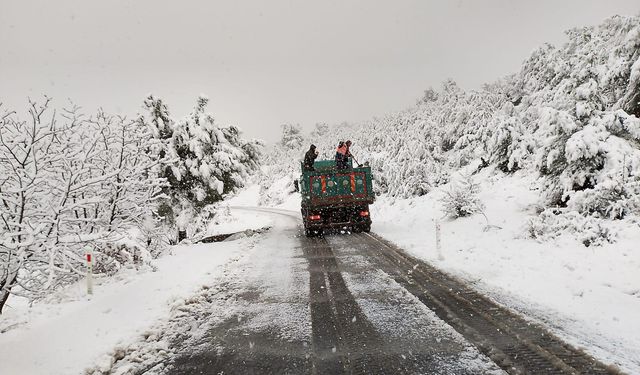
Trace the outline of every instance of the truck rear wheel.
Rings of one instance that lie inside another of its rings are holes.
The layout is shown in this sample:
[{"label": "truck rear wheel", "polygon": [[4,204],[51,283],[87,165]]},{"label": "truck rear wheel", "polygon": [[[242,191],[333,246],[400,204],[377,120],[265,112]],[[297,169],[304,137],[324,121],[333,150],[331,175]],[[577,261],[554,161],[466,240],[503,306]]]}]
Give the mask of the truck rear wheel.
[{"label": "truck rear wheel", "polygon": [[370,231],[370,224],[364,224],[366,225],[363,225],[359,228],[364,232],[369,233]]}]

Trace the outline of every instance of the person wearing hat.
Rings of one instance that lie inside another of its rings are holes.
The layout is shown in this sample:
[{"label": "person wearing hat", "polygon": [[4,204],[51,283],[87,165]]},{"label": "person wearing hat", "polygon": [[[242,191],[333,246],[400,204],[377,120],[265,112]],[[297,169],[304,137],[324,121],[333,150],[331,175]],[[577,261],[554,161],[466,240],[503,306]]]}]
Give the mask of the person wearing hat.
[{"label": "person wearing hat", "polygon": [[352,144],[353,143],[349,140],[348,139],[345,143],[346,148],[345,153],[345,160],[353,156],[350,152],[350,147]]},{"label": "person wearing hat", "polygon": [[337,169],[347,169],[349,164],[348,163],[349,157],[352,156],[349,149],[352,143],[349,139],[348,141],[344,142],[340,142],[336,151],[336,165]]},{"label": "person wearing hat", "polygon": [[317,152],[316,147],[313,143],[307,152],[305,153],[303,165],[304,169],[308,171],[315,171],[314,166],[314,162],[318,155],[318,150]]}]

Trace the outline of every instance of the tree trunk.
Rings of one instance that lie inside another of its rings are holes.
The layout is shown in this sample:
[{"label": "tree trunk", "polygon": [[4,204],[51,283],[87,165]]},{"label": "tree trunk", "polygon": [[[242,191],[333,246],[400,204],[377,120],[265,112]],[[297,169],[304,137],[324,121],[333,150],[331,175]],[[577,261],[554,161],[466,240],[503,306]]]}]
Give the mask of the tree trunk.
[{"label": "tree trunk", "polygon": [[0,316],[2,313],[3,308],[9,297],[11,289],[15,284],[17,280],[17,275],[18,273],[17,270],[8,274],[6,279],[2,280],[0,283]]},{"label": "tree trunk", "polygon": [[[622,108],[628,113],[636,116],[636,117],[640,116],[640,74],[636,74],[630,81],[627,87],[627,91],[625,96],[623,100]],[[640,54],[636,53],[633,58],[637,59],[635,64],[634,62],[632,69],[640,64]],[[639,67],[635,69],[640,69]],[[630,74],[633,76],[634,74]]]},{"label": "tree trunk", "polygon": [[623,109],[628,113],[634,115],[639,118],[640,114],[640,79],[636,88],[631,92],[627,95],[625,102],[623,105]]}]

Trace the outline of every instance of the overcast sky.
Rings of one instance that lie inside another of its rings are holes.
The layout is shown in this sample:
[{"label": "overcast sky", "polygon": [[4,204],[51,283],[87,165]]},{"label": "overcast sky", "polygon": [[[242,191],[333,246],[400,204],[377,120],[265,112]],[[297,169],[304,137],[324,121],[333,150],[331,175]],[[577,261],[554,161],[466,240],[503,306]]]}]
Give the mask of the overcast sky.
[{"label": "overcast sky", "polygon": [[516,70],[533,49],[545,42],[557,45],[565,41],[564,30],[572,27],[596,24],[613,14],[636,15],[640,13],[640,0],[572,1],[457,0],[441,1],[346,1],[209,1],[110,0],[106,1],[0,0],[0,101],[11,107],[24,106],[28,97],[53,96],[61,106],[68,97],[91,112],[99,106],[110,112],[136,114],[148,92],[164,98],[174,116],[186,116],[199,94],[204,93],[211,99],[210,110],[220,123],[240,125],[246,135],[272,141],[278,137],[280,123],[291,122],[310,127],[317,122],[357,121],[408,107],[430,86],[438,87],[445,78],[454,78],[463,88],[474,88]]}]

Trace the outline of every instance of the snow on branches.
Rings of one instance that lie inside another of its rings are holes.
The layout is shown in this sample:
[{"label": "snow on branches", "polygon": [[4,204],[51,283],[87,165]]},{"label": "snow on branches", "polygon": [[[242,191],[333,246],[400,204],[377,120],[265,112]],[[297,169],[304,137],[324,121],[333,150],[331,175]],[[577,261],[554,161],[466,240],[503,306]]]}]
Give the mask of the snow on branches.
[{"label": "snow on branches", "polygon": [[170,183],[164,191],[168,198],[161,203],[160,213],[170,225],[176,225],[184,230],[195,215],[199,214],[206,206],[222,200],[223,195],[243,186],[245,181],[257,168],[262,146],[261,142],[254,140],[245,140],[240,137],[240,130],[234,126],[218,126],[211,114],[206,113],[208,99],[203,96],[199,97],[193,111],[187,116],[177,121],[171,118],[167,107],[161,99],[150,96],[144,101],[147,111],[146,116],[141,116],[139,121],[151,128],[154,139],[160,145],[154,149],[153,154],[165,161],[166,165],[161,174]]},{"label": "snow on branches", "polygon": [[21,120],[15,111],[4,112],[0,118],[0,257],[0,312],[10,293],[19,293],[32,298],[44,296],[57,286],[76,280],[83,274],[83,258],[85,246],[91,246],[98,261],[97,272],[112,273],[127,262],[138,262],[163,248],[169,230],[178,221],[190,222],[194,213],[221,199],[223,195],[242,185],[248,174],[257,168],[261,145],[258,141],[246,141],[241,138],[239,129],[233,126],[219,127],[205,110],[208,100],[200,96],[193,112],[183,119],[174,122],[162,100],[149,97],[145,103],[149,114],[132,120],[99,112],[91,117],[84,116],[77,107],[54,111],[48,98],[41,103],[29,102],[29,120]]},{"label": "snow on branches", "polygon": [[[533,52],[519,72],[472,91],[464,91],[452,80],[445,81],[439,89],[428,89],[414,107],[358,124],[336,124],[320,132],[313,132],[302,141],[286,127],[282,140],[265,160],[277,175],[274,180],[285,178],[284,168],[293,178],[298,162],[311,142],[317,146],[322,158],[332,158],[338,141],[349,139],[353,141],[352,151],[361,162],[369,161],[373,172],[376,192],[400,198],[406,198],[427,194],[436,186],[449,182],[453,173],[473,162],[508,173],[523,170],[540,175],[541,206],[568,208],[554,213],[566,216],[567,210],[581,215],[609,219],[622,219],[631,215],[640,215],[640,88],[640,17],[615,17],[605,20],[601,25],[573,29],[568,32],[569,42],[559,47],[545,45]],[[274,185],[264,181],[266,187]]]},{"label": "snow on branches", "polygon": [[147,151],[154,143],[149,129],[140,126],[137,122],[99,112],[95,117],[88,118],[81,114],[78,107],[57,111],[51,108],[51,100],[47,97],[42,103],[30,102],[28,121],[20,120],[15,112],[6,112],[1,118],[0,131],[0,224],[2,228],[0,239],[0,310],[11,292],[16,290],[30,297],[40,297],[60,284],[75,280],[82,275],[83,248],[88,245],[95,249],[96,256],[109,263],[108,248],[125,237],[132,228],[143,227],[144,221],[153,220],[154,202],[159,198],[165,180],[156,176],[160,167],[159,160]]},{"label": "snow on branches", "polygon": [[480,189],[480,187],[478,183],[474,181],[472,175],[464,175],[452,182],[452,185],[449,190],[446,190],[440,200],[442,207],[444,213],[451,218],[465,217],[483,211],[484,205],[480,200],[478,196]]}]

